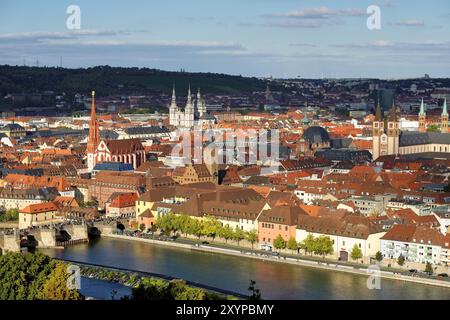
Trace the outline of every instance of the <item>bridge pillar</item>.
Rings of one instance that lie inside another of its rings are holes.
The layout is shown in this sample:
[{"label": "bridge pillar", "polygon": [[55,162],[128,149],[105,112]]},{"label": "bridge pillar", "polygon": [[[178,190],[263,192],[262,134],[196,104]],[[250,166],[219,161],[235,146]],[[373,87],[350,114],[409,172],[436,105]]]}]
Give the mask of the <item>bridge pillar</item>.
[{"label": "bridge pillar", "polygon": [[9,251],[14,252],[20,252],[20,238],[18,234],[14,234],[10,235],[4,235],[0,236],[0,249],[2,250],[2,254],[5,252]]},{"label": "bridge pillar", "polygon": [[64,230],[71,236],[71,240],[84,240],[88,239],[88,237],[87,226],[83,224],[81,225],[68,225],[64,226]]},{"label": "bridge pillar", "polygon": [[56,239],[55,230],[53,229],[41,229],[35,234],[35,238],[38,242],[38,246],[42,248],[43,247],[55,247],[56,245]]}]

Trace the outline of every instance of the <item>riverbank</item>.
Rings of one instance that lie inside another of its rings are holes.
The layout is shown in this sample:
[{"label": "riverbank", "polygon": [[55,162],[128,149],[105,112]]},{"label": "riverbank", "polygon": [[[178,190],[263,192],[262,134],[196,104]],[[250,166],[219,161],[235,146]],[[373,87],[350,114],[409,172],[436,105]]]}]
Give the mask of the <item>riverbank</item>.
[{"label": "riverbank", "polygon": [[[268,261],[288,264],[333,271],[337,271],[366,276],[371,275],[365,266],[358,267],[354,266],[350,266],[334,263],[317,261],[298,258],[294,258],[282,256],[262,256],[255,254],[242,253],[240,250],[215,247],[211,245],[201,245],[195,246],[191,244],[182,243],[178,243],[175,241],[162,241],[154,239],[147,239],[114,234],[105,234],[101,237],[141,242],[157,245],[181,248],[195,251],[199,251],[213,253],[220,253],[240,257],[245,257],[264,261]],[[414,277],[383,270],[380,273],[380,277],[393,280],[399,280],[440,287],[450,288],[450,281],[443,281],[432,279]]]}]

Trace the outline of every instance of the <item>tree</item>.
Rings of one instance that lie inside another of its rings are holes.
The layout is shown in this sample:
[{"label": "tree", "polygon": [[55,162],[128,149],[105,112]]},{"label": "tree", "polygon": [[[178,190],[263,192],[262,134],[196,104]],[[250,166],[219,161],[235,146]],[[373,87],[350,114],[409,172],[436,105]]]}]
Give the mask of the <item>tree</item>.
[{"label": "tree", "polygon": [[313,241],[315,242],[314,249],[314,253],[320,255],[322,255],[324,259],[326,255],[328,255],[332,254],[334,250],[333,247],[333,242],[329,236],[321,235],[323,236],[320,236]]},{"label": "tree", "polygon": [[275,248],[279,250],[287,248],[286,247],[286,242],[281,235],[280,233],[276,238],[273,243]]},{"label": "tree", "polygon": [[189,225],[189,232],[187,233],[197,236],[199,240],[204,234],[204,230],[203,223],[202,221],[196,219],[192,219],[191,223]]},{"label": "tree", "polygon": [[14,208],[12,209],[8,209],[4,214],[0,214],[0,222],[7,222],[14,221],[18,221],[19,217],[19,210]]},{"label": "tree", "polygon": [[193,220],[190,216],[185,214],[182,214],[178,216],[178,220],[179,230],[186,235],[185,236],[186,238],[190,230],[190,226]]},{"label": "tree", "polygon": [[358,245],[355,244],[353,247],[351,252],[350,255],[353,260],[357,260],[362,258],[363,256],[362,252]]},{"label": "tree", "polygon": [[247,241],[251,243],[252,247],[253,250],[254,246],[254,243],[258,241],[258,235],[257,231],[253,229],[254,230],[248,231],[246,237]]},{"label": "tree", "polygon": [[16,253],[8,252],[0,257],[0,300],[37,300],[48,299],[52,297],[72,299],[82,299],[82,296],[77,292],[67,292],[67,276],[66,265],[51,258],[39,252],[35,253]]},{"label": "tree", "polygon": [[259,289],[257,289],[255,285],[257,283],[253,280],[250,280],[250,284],[248,290],[249,292],[250,290],[251,294],[249,297],[249,300],[260,300],[261,298],[261,293]]},{"label": "tree", "polygon": [[400,266],[403,266],[405,262],[405,257],[402,255],[400,255],[397,260],[397,264]]},{"label": "tree", "polygon": [[222,227],[219,232],[220,237],[221,237],[226,240],[224,241],[227,243],[228,240],[233,238],[233,231],[229,225],[225,225],[227,226]]},{"label": "tree", "polygon": [[301,249],[305,251],[305,254],[309,252],[312,256],[312,254],[315,250],[315,247],[316,243],[315,238],[312,234],[308,234],[306,238],[302,241],[301,241],[299,246],[300,248]]},{"label": "tree", "polygon": [[383,256],[381,252],[379,251],[378,251],[375,256],[375,259],[379,262],[381,262],[383,260]]},{"label": "tree", "polygon": [[430,262],[426,262],[425,270],[424,271],[429,274],[433,274],[433,268]]},{"label": "tree", "polygon": [[294,237],[290,237],[287,243],[287,247],[288,249],[293,251],[298,250],[298,245]]},{"label": "tree", "polygon": [[143,223],[142,222],[139,226],[140,231],[143,232],[145,229],[145,224]]},{"label": "tree", "polygon": [[204,234],[207,236],[212,238],[213,242],[215,238],[217,234],[218,234],[221,227],[221,224],[216,217],[211,216],[207,216],[203,222]]},{"label": "tree", "polygon": [[428,132],[440,132],[440,130],[439,125],[435,124],[432,124],[428,125],[428,126],[426,130]]},{"label": "tree", "polygon": [[50,275],[48,279],[44,284],[42,292],[43,299],[48,300],[80,300],[80,295],[77,289],[70,289],[67,285],[67,281],[69,277],[69,273],[67,271],[67,266],[61,262],[57,262],[56,266]]},{"label": "tree", "polygon": [[235,240],[237,242],[238,246],[240,245],[240,241],[244,239],[245,239],[245,233],[242,229],[237,226],[236,226],[234,231],[233,234],[233,240]]}]

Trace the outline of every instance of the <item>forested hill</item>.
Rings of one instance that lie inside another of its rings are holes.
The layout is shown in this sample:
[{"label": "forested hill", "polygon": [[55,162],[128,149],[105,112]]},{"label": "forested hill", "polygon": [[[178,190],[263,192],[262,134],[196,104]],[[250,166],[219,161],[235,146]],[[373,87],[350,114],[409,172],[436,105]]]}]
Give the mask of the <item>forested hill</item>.
[{"label": "forested hill", "polygon": [[209,73],[199,73],[171,72],[145,68],[123,68],[104,66],[82,69],[71,69],[51,67],[10,66],[4,65],[0,67],[0,92],[3,97],[9,93],[41,93],[47,91],[53,91],[57,93],[65,92],[66,94],[83,93],[88,92],[94,88],[101,96],[116,94],[143,94],[163,92],[170,92],[174,83],[180,92],[185,92],[189,83],[193,89],[201,88],[203,92],[221,94],[248,93],[254,91],[261,91],[265,89],[265,82],[256,78]]}]

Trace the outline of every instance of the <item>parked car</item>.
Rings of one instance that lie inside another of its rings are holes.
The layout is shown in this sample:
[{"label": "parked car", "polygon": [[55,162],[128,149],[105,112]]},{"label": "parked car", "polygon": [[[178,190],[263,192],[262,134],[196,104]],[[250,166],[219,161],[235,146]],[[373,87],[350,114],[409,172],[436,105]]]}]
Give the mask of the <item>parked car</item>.
[{"label": "parked car", "polygon": [[448,274],[446,273],[441,273],[436,276],[440,277],[448,277]]}]

